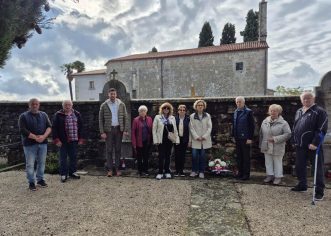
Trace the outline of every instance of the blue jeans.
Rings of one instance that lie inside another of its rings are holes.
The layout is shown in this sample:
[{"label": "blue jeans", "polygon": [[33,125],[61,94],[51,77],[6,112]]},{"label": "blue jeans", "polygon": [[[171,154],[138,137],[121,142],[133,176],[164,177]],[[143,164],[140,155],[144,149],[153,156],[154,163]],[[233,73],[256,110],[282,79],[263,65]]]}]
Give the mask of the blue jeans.
[{"label": "blue jeans", "polygon": [[35,162],[37,162],[36,175],[37,182],[38,181],[44,180],[44,174],[45,166],[47,151],[47,144],[33,144],[35,145],[23,146],[24,154],[25,154],[26,168],[26,172],[29,183],[35,183],[35,169],[34,171]]},{"label": "blue jeans", "polygon": [[192,149],[192,171],[197,173],[198,172],[204,173],[205,169],[205,149]]},{"label": "blue jeans", "polygon": [[62,145],[60,148],[60,161],[59,159],[60,165],[60,175],[68,176],[68,165],[67,156],[69,156],[69,175],[71,175],[75,172],[77,171],[77,148],[78,142],[76,141],[74,142],[66,143],[62,143]]}]

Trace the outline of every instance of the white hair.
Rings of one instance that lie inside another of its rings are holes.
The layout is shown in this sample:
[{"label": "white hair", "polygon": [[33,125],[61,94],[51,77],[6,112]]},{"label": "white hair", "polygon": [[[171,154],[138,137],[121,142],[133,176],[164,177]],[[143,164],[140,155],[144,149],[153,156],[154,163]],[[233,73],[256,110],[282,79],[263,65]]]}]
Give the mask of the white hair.
[{"label": "white hair", "polygon": [[141,105],[138,109],[138,112],[145,111],[146,111],[147,113],[148,109],[145,105]]},{"label": "white hair", "polygon": [[73,104],[74,103],[70,100],[63,100],[62,103],[62,107],[64,107],[65,103],[70,102],[72,106]]},{"label": "white hair", "polygon": [[300,96],[300,98],[302,101],[305,96],[309,96],[313,98],[315,98],[314,94],[312,92],[308,91],[305,92],[303,92]]},{"label": "white hair", "polygon": [[242,102],[245,102],[245,98],[243,96],[239,96],[235,98],[236,103],[238,100],[244,101]]}]

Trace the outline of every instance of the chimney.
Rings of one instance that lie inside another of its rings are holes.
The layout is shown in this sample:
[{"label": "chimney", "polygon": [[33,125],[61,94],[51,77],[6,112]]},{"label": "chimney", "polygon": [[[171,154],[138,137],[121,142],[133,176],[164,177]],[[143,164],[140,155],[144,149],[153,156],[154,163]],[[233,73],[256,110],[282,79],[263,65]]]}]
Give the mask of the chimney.
[{"label": "chimney", "polygon": [[264,0],[262,0],[259,4],[259,41],[264,41],[265,43],[267,36],[267,2]]}]

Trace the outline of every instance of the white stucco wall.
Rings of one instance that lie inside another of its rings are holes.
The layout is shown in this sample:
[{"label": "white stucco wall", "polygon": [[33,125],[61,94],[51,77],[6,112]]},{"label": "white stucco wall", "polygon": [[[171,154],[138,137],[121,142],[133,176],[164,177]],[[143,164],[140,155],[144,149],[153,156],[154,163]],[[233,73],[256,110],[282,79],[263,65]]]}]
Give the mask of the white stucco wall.
[{"label": "white stucco wall", "polygon": [[[77,101],[98,101],[99,99],[99,93],[102,93],[102,90],[107,80],[105,74],[99,74],[97,75],[86,75],[74,77],[75,83],[75,97]],[[90,89],[89,87],[90,85],[90,81],[94,81],[94,89]]]}]

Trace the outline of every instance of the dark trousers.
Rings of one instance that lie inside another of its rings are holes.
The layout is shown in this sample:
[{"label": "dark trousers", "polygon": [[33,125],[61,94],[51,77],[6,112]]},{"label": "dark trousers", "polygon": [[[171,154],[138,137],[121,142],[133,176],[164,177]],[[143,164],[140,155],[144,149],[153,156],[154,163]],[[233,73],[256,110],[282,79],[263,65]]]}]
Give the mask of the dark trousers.
[{"label": "dark trousers", "polygon": [[[307,148],[296,147],[296,163],[295,161],[296,171],[297,177],[299,182],[298,185],[305,188],[307,187],[307,161],[309,160],[311,161],[313,170],[314,170],[315,166],[316,155],[316,151],[312,151]],[[323,149],[321,148],[319,153],[317,165],[316,182],[316,192],[320,193],[324,193],[325,184],[324,181],[324,160]]]},{"label": "dark trousers", "polygon": [[173,144],[172,142],[167,139],[163,139],[163,142],[158,146],[159,158],[159,170],[158,174],[169,173],[170,173],[170,161],[171,151]]},{"label": "dark trousers", "polygon": [[237,158],[236,156],[237,161],[238,171],[238,176],[241,177],[250,177],[250,161],[251,145],[246,143],[247,140],[237,140],[236,138],[236,152]]},{"label": "dark trousers", "polygon": [[119,168],[120,163],[121,151],[122,140],[123,132],[120,131],[120,126],[115,126],[117,127],[112,127],[111,132],[106,132],[107,137],[106,140],[106,159],[107,161],[106,166],[108,171],[114,170],[113,169],[113,150],[115,150],[115,167],[116,169]]},{"label": "dark trousers", "polygon": [[177,145],[175,145],[175,168],[177,173],[183,173],[185,160],[185,156],[188,144],[183,142],[183,138],[181,136],[180,139],[180,143]]},{"label": "dark trousers", "polygon": [[147,141],[145,142],[143,142],[143,147],[137,147],[137,157],[138,169],[139,173],[145,172],[146,174],[148,171],[148,166],[149,152],[150,146]]},{"label": "dark trousers", "polygon": [[[67,176],[68,174],[71,175],[75,172],[77,171],[77,148],[78,142],[76,141],[68,143],[62,143],[62,145],[60,148],[60,161],[59,159],[60,167],[60,175],[62,175]],[[68,166],[68,162],[67,158],[69,155],[69,169]]]}]

